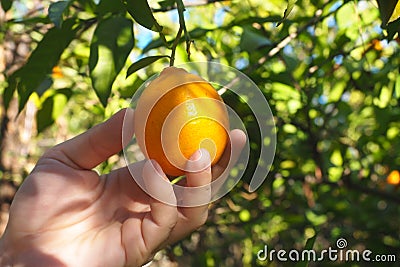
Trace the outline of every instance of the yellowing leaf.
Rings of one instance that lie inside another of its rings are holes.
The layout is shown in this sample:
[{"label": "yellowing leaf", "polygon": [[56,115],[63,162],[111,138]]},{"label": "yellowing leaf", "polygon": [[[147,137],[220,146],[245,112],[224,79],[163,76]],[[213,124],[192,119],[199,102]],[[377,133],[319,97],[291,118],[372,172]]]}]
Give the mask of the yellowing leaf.
[{"label": "yellowing leaf", "polygon": [[377,0],[381,18],[382,22],[382,27],[386,27],[395,12],[396,7],[397,9],[398,0]]},{"label": "yellowing leaf", "polygon": [[389,23],[394,21],[398,19],[399,17],[400,19],[400,2],[397,2],[397,3],[393,12],[388,22]]}]

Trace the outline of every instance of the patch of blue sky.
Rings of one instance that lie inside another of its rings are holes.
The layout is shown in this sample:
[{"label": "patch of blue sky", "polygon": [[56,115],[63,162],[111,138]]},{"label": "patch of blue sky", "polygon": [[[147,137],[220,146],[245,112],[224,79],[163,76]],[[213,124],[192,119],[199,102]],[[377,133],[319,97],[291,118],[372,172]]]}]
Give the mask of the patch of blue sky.
[{"label": "patch of blue sky", "polygon": [[335,2],[329,9],[329,12],[333,12],[335,11],[343,5],[343,1],[339,1]]},{"label": "patch of blue sky", "polygon": [[[158,38],[158,34],[149,30],[142,26],[136,23],[134,27],[136,28],[135,33],[135,47],[140,49],[141,50],[145,47],[151,42],[155,39]],[[129,56],[131,62],[135,62],[145,57],[146,57],[146,55],[136,49],[133,49]]]},{"label": "patch of blue sky", "polygon": [[308,26],[310,27],[306,27],[308,28],[306,29],[308,33],[310,33],[313,37],[315,34],[315,27],[313,26]]},{"label": "patch of blue sky", "polygon": [[158,35],[154,34],[155,33],[138,24],[135,24],[135,27],[137,27],[136,36],[136,47],[142,49],[148,45],[153,39],[153,38],[157,38]]},{"label": "patch of blue sky", "polygon": [[375,25],[373,28],[374,32],[379,33],[377,34],[382,34],[383,32],[383,31],[380,25]]},{"label": "patch of blue sky", "polygon": [[292,46],[291,45],[287,45],[283,48],[283,52],[288,55],[289,55],[293,54],[293,50],[294,51]]},{"label": "patch of blue sky", "polygon": [[235,63],[235,67],[240,70],[241,69],[242,69],[246,68],[249,64],[249,63],[248,59],[244,58],[239,58]]},{"label": "patch of blue sky", "polygon": [[358,1],[357,6],[359,12],[363,11],[369,8],[371,8],[371,3],[368,2],[370,1]]},{"label": "patch of blue sky", "polygon": [[318,97],[318,103],[322,105],[327,104],[328,102],[328,97],[326,95],[322,95]]},{"label": "patch of blue sky", "polygon": [[220,8],[216,10],[214,17],[214,21],[215,23],[218,27],[223,25],[224,24],[224,20],[226,15],[226,10],[224,8]]},{"label": "patch of blue sky", "polygon": [[333,60],[335,63],[341,65],[343,62],[343,57],[344,59],[343,55],[338,55],[334,57]]},{"label": "patch of blue sky", "polygon": [[351,93],[347,91],[343,93],[341,97],[341,100],[344,102],[348,102],[350,99]]},{"label": "patch of blue sky", "polygon": [[337,23],[335,18],[332,16],[331,16],[327,18],[327,24],[329,28],[332,28],[337,27]]}]

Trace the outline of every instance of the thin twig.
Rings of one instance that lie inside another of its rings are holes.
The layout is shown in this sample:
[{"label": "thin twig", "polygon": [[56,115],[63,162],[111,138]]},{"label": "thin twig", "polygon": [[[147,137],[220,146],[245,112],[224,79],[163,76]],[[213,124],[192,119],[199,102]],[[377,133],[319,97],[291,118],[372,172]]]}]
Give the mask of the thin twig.
[{"label": "thin twig", "polygon": [[185,5],[184,5],[182,0],[176,0],[177,7],[179,18],[179,22],[180,26],[183,30],[185,38],[186,44],[186,50],[188,55],[188,59],[190,59],[190,48],[191,42],[192,42],[188,31],[187,30],[184,17]]},{"label": "thin twig", "polygon": [[[191,3],[185,3],[185,7],[198,7],[216,3],[221,2],[231,3],[233,1],[229,0],[207,0],[205,1],[198,1]],[[153,13],[160,12],[167,12],[172,10],[177,9],[177,5],[173,5],[169,6],[160,8],[153,8],[152,11]]]},{"label": "thin twig", "polygon": [[175,39],[171,47],[172,52],[171,50],[170,62],[170,66],[172,66],[174,65],[176,49],[179,42],[180,41],[183,29],[182,30],[182,25],[180,25]]}]

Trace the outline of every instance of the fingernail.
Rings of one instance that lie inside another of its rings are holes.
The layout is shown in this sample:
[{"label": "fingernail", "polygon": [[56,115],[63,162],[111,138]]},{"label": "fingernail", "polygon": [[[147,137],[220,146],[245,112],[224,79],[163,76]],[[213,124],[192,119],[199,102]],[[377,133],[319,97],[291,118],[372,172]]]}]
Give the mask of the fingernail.
[{"label": "fingernail", "polygon": [[195,152],[187,163],[185,170],[185,171],[190,172],[198,172],[203,171],[210,167],[211,163],[209,152],[205,149],[201,148],[203,149],[200,149]]},{"label": "fingernail", "polygon": [[191,160],[196,161],[200,159],[202,154],[201,150],[200,149],[198,150],[191,156]]},{"label": "fingernail", "polygon": [[202,158],[206,160],[210,161],[210,155],[208,151],[206,149],[202,148],[198,150],[192,155],[191,159],[192,161],[196,161]]},{"label": "fingernail", "polygon": [[210,162],[211,161],[210,154],[207,149],[202,148],[201,150],[200,148],[200,153],[205,161],[208,162]]}]

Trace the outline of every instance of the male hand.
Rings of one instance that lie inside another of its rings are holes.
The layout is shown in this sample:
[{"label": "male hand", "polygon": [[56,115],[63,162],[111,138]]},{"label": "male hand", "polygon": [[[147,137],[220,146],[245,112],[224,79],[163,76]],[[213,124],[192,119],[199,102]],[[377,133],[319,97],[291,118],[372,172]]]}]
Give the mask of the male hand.
[{"label": "male hand", "polygon": [[[99,175],[92,169],[122,149],[122,125],[124,120],[132,123],[132,132],[126,134],[133,136],[133,110],[126,109],[117,113],[107,121],[78,136],[48,150],[41,158],[32,172],[25,180],[16,194],[10,209],[9,221],[4,234],[0,241],[0,266],[28,266],[32,267],[83,266],[139,266],[149,261],[158,250],[165,246],[181,239],[206,222],[208,211],[208,205],[182,208],[172,204],[176,201],[172,185],[163,181],[168,179],[155,161],[146,160],[130,166],[145,181],[146,191],[161,194],[169,199],[169,204],[163,203],[147,194],[136,184],[127,167],[114,170],[105,175]],[[212,181],[212,174],[220,173],[227,167],[230,155],[235,161],[246,141],[244,133],[238,130],[233,130],[230,135],[231,143],[220,162],[211,171],[209,154],[197,152],[191,158],[193,166],[201,171],[186,174],[186,187],[196,187],[206,185]]]}]

